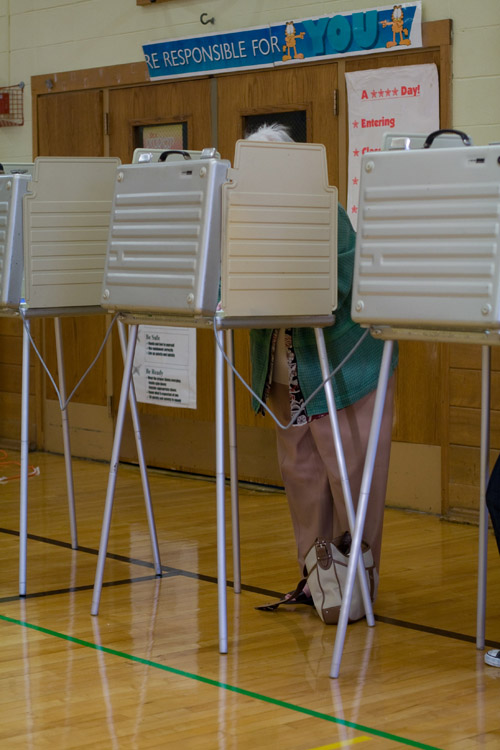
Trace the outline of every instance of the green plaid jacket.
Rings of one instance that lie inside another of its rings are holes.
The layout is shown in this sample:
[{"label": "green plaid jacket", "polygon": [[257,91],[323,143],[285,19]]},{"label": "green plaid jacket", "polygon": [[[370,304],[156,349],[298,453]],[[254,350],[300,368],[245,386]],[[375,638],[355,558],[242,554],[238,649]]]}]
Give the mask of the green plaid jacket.
[{"label": "green plaid jacket", "polygon": [[[338,306],[335,312],[335,324],[324,329],[325,340],[330,372],[334,370],[351,350],[365,330],[353,321],[350,314],[355,244],[355,233],[344,209],[339,204],[338,209]],[[334,377],[333,385],[337,409],[341,409],[354,403],[376,388],[384,343],[368,335],[352,356]],[[293,329],[293,345],[297,361],[299,384],[303,395],[306,400],[322,381],[314,330],[309,328]],[[251,330],[250,335],[253,389],[265,402],[265,388],[268,381],[271,353],[272,329]],[[306,407],[308,416],[328,413],[327,405],[323,388]],[[397,364],[398,350],[395,344],[391,366],[393,371]],[[254,397],[252,406],[257,413],[260,409],[260,405]]]}]

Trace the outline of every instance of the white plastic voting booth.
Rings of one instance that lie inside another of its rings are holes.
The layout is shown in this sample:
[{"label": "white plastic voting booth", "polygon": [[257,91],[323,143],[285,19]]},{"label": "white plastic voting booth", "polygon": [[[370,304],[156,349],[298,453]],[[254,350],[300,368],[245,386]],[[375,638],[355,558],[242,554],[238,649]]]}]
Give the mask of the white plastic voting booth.
[{"label": "white plastic voting booth", "polygon": [[[322,327],[333,323],[337,297],[337,191],[328,185],[325,148],[320,145],[237,142],[234,167],[206,152],[191,160],[121,166],[117,171],[101,303],[108,310],[120,313],[121,322],[129,325],[128,346],[113,448],[91,614],[98,613],[127,394],[130,384],[138,324],[145,322],[168,325],[213,326],[216,339],[216,450],[219,652],[227,653],[224,436],[224,334],[238,328],[297,326],[315,327],[323,378],[329,375]],[[338,426],[331,382],[327,380],[326,390],[336,452],[341,471],[350,523],[354,526],[354,513]],[[231,372],[229,380],[229,432],[232,482],[236,477],[236,436]],[[364,571],[360,568],[368,622],[374,622]],[[239,556],[239,539],[237,535],[237,507],[233,502],[233,546]],[[235,559],[235,591],[239,590],[239,557]],[[226,336],[232,358],[231,336]],[[219,282],[222,302],[219,310]]]},{"label": "white plastic voting booth", "polygon": [[23,199],[31,179],[31,174],[7,174],[0,174],[0,224],[1,228],[0,239],[0,307],[1,311],[10,310],[17,310],[23,294],[24,266],[23,251],[23,216],[22,211]]},{"label": "white plastic voting booth", "polygon": [[[60,316],[102,313],[101,290],[115,173],[120,160],[101,158],[64,158],[40,157],[31,165],[3,164],[4,175],[0,175],[0,221],[5,229],[0,235],[0,314],[21,317],[23,325],[21,452],[19,594],[26,595],[27,500],[30,329],[31,318],[53,317],[55,326],[59,389],[62,401],[66,402],[66,396],[60,320]],[[66,468],[72,547],[77,548],[77,537],[67,409],[61,409]]]},{"label": "white plastic voting booth", "polygon": [[477,647],[484,649],[487,523],[485,493],[488,475],[490,346],[500,344],[500,145],[473,147],[464,133],[462,146],[439,148],[440,130],[426,138],[423,148],[407,148],[367,154],[362,158],[359,217],[352,302],[352,318],[369,329],[372,335],[386,341],[352,545],[346,589],[338,626],[330,676],[338,677],[354,579],[355,563],[359,555],[388,375],[388,365],[394,339],[483,344],[479,559],[477,623]]}]

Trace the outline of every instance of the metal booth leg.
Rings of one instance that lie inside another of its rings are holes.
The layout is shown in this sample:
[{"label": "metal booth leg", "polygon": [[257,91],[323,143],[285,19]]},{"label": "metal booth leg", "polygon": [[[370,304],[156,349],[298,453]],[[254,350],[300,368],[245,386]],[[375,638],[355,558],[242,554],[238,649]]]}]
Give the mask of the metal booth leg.
[{"label": "metal booth leg", "polygon": [[[327,379],[329,375],[328,361],[324,337],[324,332],[322,328],[315,328],[316,341],[323,379],[325,383],[325,393],[333,435],[334,446],[338,464],[346,509],[351,537],[354,533],[355,521],[355,514],[341,436],[331,379]],[[358,576],[361,588],[364,607],[367,623],[372,628],[375,623],[367,578],[363,564],[362,556],[359,554],[358,565]]]},{"label": "metal booth leg", "polygon": [[480,464],[480,505],[479,528],[478,559],[478,580],[477,603],[476,634],[476,648],[482,650],[485,646],[486,585],[487,578],[488,516],[485,497],[489,474],[489,451],[490,409],[491,351],[489,346],[482,346],[481,412]]},{"label": "metal booth leg", "polygon": [[[228,407],[228,429],[230,472],[231,505],[233,559],[233,577],[234,593],[241,593],[241,571],[240,548],[239,507],[238,478],[237,445],[236,413],[235,404],[235,379],[233,369],[228,365],[227,369]],[[226,354],[230,363],[234,365],[234,333],[232,329],[228,329],[225,336],[226,342]]]},{"label": "metal booth leg", "polygon": [[61,322],[59,317],[55,317],[54,322],[56,349],[58,376],[58,384],[61,401],[65,406],[61,409],[62,431],[66,474],[66,478],[72,549],[77,549],[78,544],[77,535],[77,528],[75,508],[74,489],[71,454],[70,435],[68,415],[68,407],[65,402],[67,397],[66,390],[65,373],[62,338]]},{"label": "metal booth leg", "polygon": [[217,522],[217,565],[218,599],[219,649],[221,654],[226,654],[228,649],[227,640],[227,597],[225,516],[225,484],[224,461],[224,360],[223,356],[224,342],[224,332],[218,328],[215,333],[216,337],[215,354],[215,401],[216,423],[216,490]]},{"label": "metal booth leg", "polygon": [[[162,575],[161,564],[157,533],[152,503],[146,463],[144,454],[140,424],[135,390],[133,379],[131,377],[129,392],[129,403],[131,414],[138,457],[146,511],[149,529],[155,573],[158,577]],[[118,331],[123,359],[125,364],[127,349],[125,327],[122,321],[118,321]]]},{"label": "metal booth leg", "polygon": [[20,469],[20,520],[19,543],[19,596],[26,596],[27,564],[27,527],[28,495],[27,491],[28,471],[29,425],[29,376],[30,354],[30,321],[23,317],[22,375],[21,414]]},{"label": "metal booth leg", "polygon": [[345,589],[338,623],[330,673],[330,677],[334,678],[338,677],[345,638],[357,564],[360,557],[362,537],[363,533],[376,453],[377,449],[389,375],[393,346],[393,341],[385,341],[370,431],[356,516],[356,521],[353,535]]},{"label": "metal booth leg", "polygon": [[108,484],[101,534],[91,610],[91,615],[97,615],[99,610],[100,596],[102,588],[103,575],[108,543],[110,526],[119,461],[119,456],[127,402],[129,397],[133,363],[137,339],[138,325],[131,325],[130,329],[119,403],[109,471]]}]

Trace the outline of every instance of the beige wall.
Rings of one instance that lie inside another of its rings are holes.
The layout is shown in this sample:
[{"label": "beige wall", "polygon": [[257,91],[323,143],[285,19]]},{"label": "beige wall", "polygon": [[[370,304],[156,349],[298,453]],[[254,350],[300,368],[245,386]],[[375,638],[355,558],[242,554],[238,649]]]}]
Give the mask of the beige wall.
[{"label": "beige wall", "polygon": [[[368,0],[330,0],[323,2],[288,0],[191,0],[176,0],[148,6],[137,6],[134,0],[0,0],[0,85],[10,85],[25,81],[25,124],[21,127],[0,128],[0,160],[28,161],[32,158],[30,77],[36,75],[139,61],[143,59],[142,44],[149,41],[235,29],[267,23],[377,7]],[[453,69],[453,126],[469,133],[478,146],[500,139],[500,56],[498,50],[500,31],[500,0],[423,0],[423,21],[452,18],[454,29]],[[215,25],[203,26],[199,20],[202,13],[215,17]]]}]

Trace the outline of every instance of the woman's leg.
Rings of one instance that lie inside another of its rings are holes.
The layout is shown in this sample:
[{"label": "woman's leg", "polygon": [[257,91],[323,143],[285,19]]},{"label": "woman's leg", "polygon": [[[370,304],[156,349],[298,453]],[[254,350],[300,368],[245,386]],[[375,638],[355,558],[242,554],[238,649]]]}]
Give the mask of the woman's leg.
[{"label": "woman's leg", "polygon": [[[388,383],[387,394],[383,413],[379,440],[372,481],[363,537],[371,546],[377,570],[380,564],[383,524],[392,432],[394,389],[394,376]],[[338,411],[338,418],[353,503],[356,509],[359,496],[376,391],[372,391],[354,404]],[[348,529],[347,516],[329,418],[325,416],[310,423],[311,432],[327,471],[334,500],[334,536],[338,536]]]},{"label": "woman's leg", "polygon": [[[331,538],[333,531],[333,502],[328,475],[312,435],[309,424],[293,426],[288,429],[276,428],[278,456],[281,474],[286,492],[296,541],[298,561],[301,575],[303,575],[304,561],[305,556],[317,537]],[[283,424],[289,423],[290,417],[290,406],[287,386],[275,383],[272,388],[270,399],[270,407]]]}]

